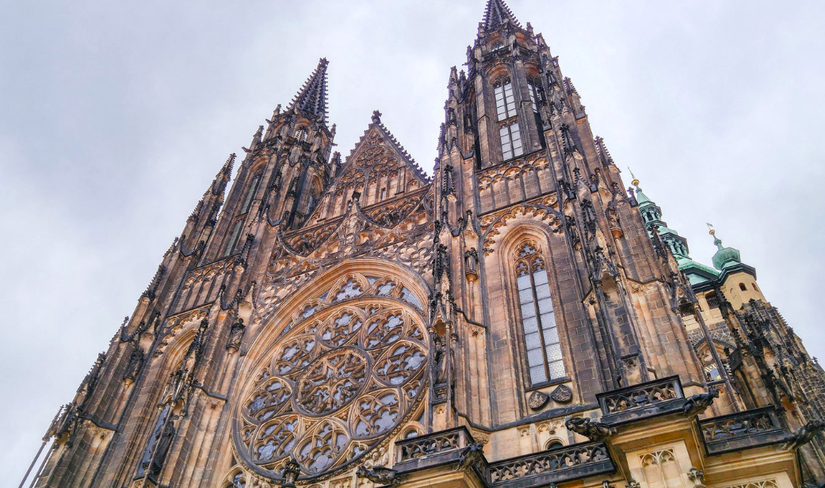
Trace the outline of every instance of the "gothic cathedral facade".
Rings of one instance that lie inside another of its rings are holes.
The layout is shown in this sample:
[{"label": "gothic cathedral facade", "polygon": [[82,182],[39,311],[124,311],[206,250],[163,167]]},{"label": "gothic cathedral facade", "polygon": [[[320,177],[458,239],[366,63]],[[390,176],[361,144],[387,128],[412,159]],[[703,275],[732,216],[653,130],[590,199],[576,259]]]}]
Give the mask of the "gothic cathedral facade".
[{"label": "gothic cathedral facade", "polygon": [[382,486],[443,487],[790,488],[825,484],[825,373],[756,285],[756,272],[718,239],[712,268],[690,259],[686,240],[665,225],[660,210],[634,182],[628,190],[602,139],[594,136],[578,93],[541,36],[519,22],[502,0],[488,0],[476,41],[467,51],[467,71],[451,70],[433,177],[420,169],[375,113],[362,138],[346,159],[331,151],[336,130],[327,120],[327,61],[323,58],[293,101],[257,130],[242,159],[230,156],[170,247],[149,286],[82,383],[74,400],[60,410],[43,442],[49,446],[29,471],[33,487],[373,488]]}]

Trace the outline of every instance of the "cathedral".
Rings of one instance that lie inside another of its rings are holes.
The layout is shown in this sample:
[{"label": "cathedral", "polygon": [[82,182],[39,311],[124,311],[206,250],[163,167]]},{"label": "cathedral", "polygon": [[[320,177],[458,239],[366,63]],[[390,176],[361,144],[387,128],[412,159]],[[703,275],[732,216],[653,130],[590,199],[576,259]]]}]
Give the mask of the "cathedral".
[{"label": "cathedral", "polygon": [[322,58],[294,99],[259,127],[240,157],[230,155],[170,246],[150,283],[67,405],[57,413],[21,487],[194,488],[376,488],[380,487],[479,488],[785,488],[822,486],[825,480],[825,372],[761,291],[754,270],[710,229],[717,251],[710,266],[692,260],[686,239],[667,226],[662,211],[634,179],[626,185],[603,140],[593,134],[581,97],[540,34],[519,21],[503,0],[488,0],[463,71],[451,68],[433,175],[420,169],[375,111],[363,135],[347,157],[332,151],[337,127],[327,119],[327,60]]}]

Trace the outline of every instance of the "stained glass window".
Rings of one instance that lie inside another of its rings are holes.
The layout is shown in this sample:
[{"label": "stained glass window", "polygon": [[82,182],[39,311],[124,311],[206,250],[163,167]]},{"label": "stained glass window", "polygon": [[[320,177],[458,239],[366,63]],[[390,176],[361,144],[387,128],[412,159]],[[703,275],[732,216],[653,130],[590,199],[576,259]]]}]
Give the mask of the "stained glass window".
[{"label": "stained glass window", "polygon": [[566,376],[558,330],[555,318],[551,293],[544,261],[534,245],[525,242],[519,250],[518,259],[516,263],[517,284],[522,326],[524,337],[531,384],[538,384]]}]

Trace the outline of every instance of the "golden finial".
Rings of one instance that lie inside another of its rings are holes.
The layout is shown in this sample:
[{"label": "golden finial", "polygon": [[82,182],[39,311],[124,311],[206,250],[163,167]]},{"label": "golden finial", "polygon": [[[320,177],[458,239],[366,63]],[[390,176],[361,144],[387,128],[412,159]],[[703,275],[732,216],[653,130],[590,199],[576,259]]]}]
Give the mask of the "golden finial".
[{"label": "golden finial", "polygon": [[633,173],[631,168],[629,166],[628,169],[631,175],[632,179],[631,184],[635,186],[638,186],[640,182],[635,176]]},{"label": "golden finial", "polygon": [[709,230],[709,234],[715,236],[716,231],[714,229],[712,224],[706,222],[706,224]]}]

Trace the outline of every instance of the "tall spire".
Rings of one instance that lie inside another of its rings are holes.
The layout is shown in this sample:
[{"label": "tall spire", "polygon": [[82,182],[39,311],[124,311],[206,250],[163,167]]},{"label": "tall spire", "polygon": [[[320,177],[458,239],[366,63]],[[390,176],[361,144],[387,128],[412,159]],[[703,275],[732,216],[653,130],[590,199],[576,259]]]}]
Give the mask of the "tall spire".
[{"label": "tall spire", "polygon": [[503,0],[488,0],[485,10],[484,17],[482,23],[485,29],[488,30],[492,29],[508,21],[516,26],[520,27],[520,25],[510,9],[504,2]]},{"label": "tall spire", "polygon": [[327,121],[327,85],[326,73],[328,62],[326,58],[321,58],[316,68],[304,84],[290,104],[289,109],[297,108],[302,111],[310,113],[321,119],[325,124]]}]

